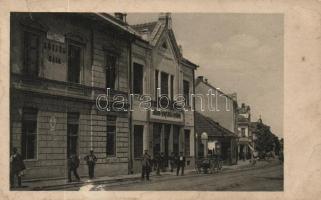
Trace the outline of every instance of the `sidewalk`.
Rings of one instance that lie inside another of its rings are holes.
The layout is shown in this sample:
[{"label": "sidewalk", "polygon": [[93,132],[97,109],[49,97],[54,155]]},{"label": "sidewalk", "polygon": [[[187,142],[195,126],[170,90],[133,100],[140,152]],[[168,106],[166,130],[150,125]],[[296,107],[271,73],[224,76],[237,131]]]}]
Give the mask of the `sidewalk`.
[{"label": "sidewalk", "polygon": [[[126,182],[130,181],[131,182],[141,181],[141,174],[140,173],[136,174],[120,175],[111,177],[109,176],[99,177],[92,179],[87,178],[89,177],[83,177],[80,182],[69,182],[65,179],[61,179],[39,180],[30,180],[22,181],[23,188],[13,188],[13,190],[23,190],[21,191],[30,190],[53,190],[57,188],[61,189],[66,188],[81,186],[89,184],[109,184]],[[172,172],[163,172],[159,173],[162,175],[156,175],[156,171],[152,171],[150,175],[151,179],[153,177],[176,176],[176,171]],[[196,173],[194,169],[185,169],[184,172],[185,175]]]},{"label": "sidewalk", "polygon": [[[66,179],[62,179],[40,180],[28,180],[22,182],[23,188],[13,188],[13,190],[55,190],[59,189],[62,190],[65,188],[69,188],[87,185],[92,184],[121,184],[125,182],[141,182],[141,173],[138,174],[134,174],[114,176],[112,177],[108,176],[100,177],[93,179],[88,179],[88,177],[81,178],[81,182],[73,182],[69,183]],[[224,166],[222,168],[222,172],[237,171],[247,169],[264,167],[278,162],[275,159],[270,161],[257,161],[256,165],[252,166],[249,161],[238,161],[238,165]],[[167,177],[176,177],[176,171],[172,172],[161,172],[161,176],[156,175],[156,171],[152,171],[150,175],[151,179],[155,179]],[[196,173],[195,169],[184,169],[185,175],[197,174]]]}]

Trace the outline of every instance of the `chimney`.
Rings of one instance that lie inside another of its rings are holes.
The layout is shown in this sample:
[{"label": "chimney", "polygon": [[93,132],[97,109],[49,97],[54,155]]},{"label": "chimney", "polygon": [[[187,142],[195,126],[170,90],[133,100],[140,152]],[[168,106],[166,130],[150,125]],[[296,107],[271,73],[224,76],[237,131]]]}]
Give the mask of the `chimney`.
[{"label": "chimney", "polygon": [[202,81],[203,81],[204,77],[205,76],[198,76],[197,78]]},{"label": "chimney", "polygon": [[208,83],[208,79],[206,77],[204,80],[205,83]]},{"label": "chimney", "polygon": [[164,25],[167,26],[168,29],[171,29],[172,28],[172,24],[171,13],[160,13],[158,20]]},{"label": "chimney", "polygon": [[114,15],[115,15],[115,18],[121,21],[126,23],[126,18],[127,14],[125,13],[116,12]]}]

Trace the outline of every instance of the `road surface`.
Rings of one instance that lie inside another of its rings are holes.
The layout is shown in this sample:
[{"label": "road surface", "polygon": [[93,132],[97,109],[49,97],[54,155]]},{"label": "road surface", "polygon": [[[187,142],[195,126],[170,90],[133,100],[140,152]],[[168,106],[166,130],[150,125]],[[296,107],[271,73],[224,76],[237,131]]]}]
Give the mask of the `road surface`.
[{"label": "road surface", "polygon": [[[95,191],[145,191],[221,191],[283,191],[283,165],[278,165],[268,166],[261,168],[231,171],[217,174],[194,174],[183,176],[170,175],[158,177],[152,177],[152,181],[139,181],[127,182],[119,184],[110,185],[110,184],[89,185],[85,186],[88,190]],[[84,190],[85,188],[80,188],[80,190]]]}]

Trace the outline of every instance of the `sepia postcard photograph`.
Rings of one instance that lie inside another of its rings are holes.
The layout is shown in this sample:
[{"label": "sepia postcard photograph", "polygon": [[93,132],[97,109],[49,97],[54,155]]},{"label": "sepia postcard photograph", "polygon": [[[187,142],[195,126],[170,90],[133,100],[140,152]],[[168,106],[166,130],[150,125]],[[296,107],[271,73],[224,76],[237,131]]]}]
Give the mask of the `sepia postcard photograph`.
[{"label": "sepia postcard photograph", "polygon": [[[314,199],[321,194],[314,173],[320,174],[319,145],[317,138],[318,123],[304,122],[309,119],[320,119],[320,82],[320,73],[312,72],[320,63],[320,42],[307,41],[300,43],[307,34],[301,35],[309,30],[309,37],[320,40],[320,16],[299,1],[294,5],[286,1],[273,8],[274,12],[260,11],[244,12],[237,12],[232,4],[227,3],[227,8],[201,9],[182,11],[182,2],[175,4],[178,10],[166,9],[124,10],[117,6],[107,9],[88,9],[80,3],[78,9],[70,9],[71,2],[67,1],[68,10],[54,10],[30,4],[35,9],[7,8],[1,34],[2,49],[8,62],[2,61],[7,68],[1,82],[6,84],[5,95],[7,102],[4,127],[9,127],[3,131],[3,158],[8,173],[2,173],[3,180],[10,199],[23,198],[23,193],[54,200],[55,194],[64,199],[78,199],[72,193],[83,199],[91,198],[140,199],[144,193],[151,198],[160,198],[160,194],[173,194],[181,199],[190,192],[192,199],[210,198],[212,194],[227,195],[234,191],[234,198],[241,194],[242,198],[281,199]],[[307,106],[313,99],[318,102],[314,108]],[[113,192],[106,196],[98,192]],[[307,196],[303,195],[305,190],[310,190]],[[130,197],[136,192],[140,192],[138,196]],[[291,21],[291,16],[299,19]],[[302,66],[294,67],[299,62]]]}]

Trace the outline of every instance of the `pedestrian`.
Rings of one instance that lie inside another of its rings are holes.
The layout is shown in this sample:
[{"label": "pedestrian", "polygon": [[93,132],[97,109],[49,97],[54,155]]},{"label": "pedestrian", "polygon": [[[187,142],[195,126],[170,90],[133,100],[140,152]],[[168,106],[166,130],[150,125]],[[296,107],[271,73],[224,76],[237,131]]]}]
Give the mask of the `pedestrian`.
[{"label": "pedestrian", "polygon": [[160,175],[161,160],[159,152],[158,154],[157,152],[155,156],[156,170],[156,174],[159,175]]},{"label": "pedestrian", "polygon": [[165,172],[165,164],[166,160],[165,155],[163,152],[160,154],[160,168],[162,172]]},{"label": "pedestrian", "polygon": [[176,175],[178,176],[179,174],[179,172],[181,168],[181,173],[182,177],[184,174],[185,160],[185,156],[183,156],[183,152],[180,152],[180,156],[178,157],[177,166],[177,171]]},{"label": "pedestrian", "polygon": [[142,161],[142,180],[145,180],[145,174],[146,176],[146,180],[150,181],[149,180],[149,176],[151,168],[151,159],[150,155],[149,155],[147,150],[145,150],[144,153]]},{"label": "pedestrian", "polygon": [[15,178],[19,179],[18,180],[18,187],[22,187],[21,182],[21,177],[23,174],[23,170],[26,168],[21,155],[18,152],[17,148],[15,146],[13,149],[13,153],[10,157],[10,185],[12,188],[15,187]]},{"label": "pedestrian", "polygon": [[172,152],[169,158],[170,164],[170,171],[173,172],[174,167],[175,163],[176,159],[175,161],[175,156],[174,152]]},{"label": "pedestrian", "polygon": [[72,154],[68,159],[68,182],[72,182],[71,173],[72,171],[75,177],[76,177],[77,181],[80,181],[80,178],[78,174],[77,170],[79,166],[80,161],[77,155],[76,154]]},{"label": "pedestrian", "polygon": [[85,161],[87,162],[89,177],[91,179],[93,179],[95,177],[94,174],[94,168],[97,161],[97,157],[94,155],[94,151],[92,150],[90,150],[90,154],[85,157]]}]

